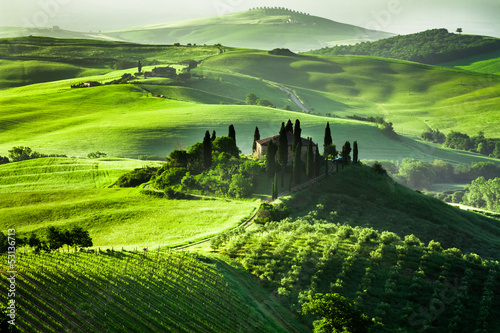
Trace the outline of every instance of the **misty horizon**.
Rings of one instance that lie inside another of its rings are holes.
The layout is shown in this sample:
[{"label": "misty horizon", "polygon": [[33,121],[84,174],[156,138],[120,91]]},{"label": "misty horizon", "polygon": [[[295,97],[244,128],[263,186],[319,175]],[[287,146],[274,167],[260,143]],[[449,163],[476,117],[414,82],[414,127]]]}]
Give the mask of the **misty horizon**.
[{"label": "misty horizon", "polygon": [[83,3],[74,3],[67,0],[24,0],[16,3],[0,3],[0,26],[32,28],[49,28],[57,26],[65,30],[85,32],[93,32],[160,24],[224,15],[230,13],[244,11],[256,7],[284,7],[339,22],[359,26],[363,28],[388,32],[396,34],[408,34],[436,28],[445,28],[452,32],[461,27],[464,33],[500,37],[499,29],[500,25],[496,19],[500,13],[500,3],[488,0],[483,0],[473,3],[462,0],[455,1],[427,0],[416,2],[412,0],[377,0],[373,1],[357,0],[345,3],[317,0],[307,2],[275,0],[264,3],[256,0],[225,0],[203,1],[189,0],[173,5],[167,5],[171,1],[148,0],[140,2],[132,0],[118,2],[108,1],[104,3],[92,0]]}]

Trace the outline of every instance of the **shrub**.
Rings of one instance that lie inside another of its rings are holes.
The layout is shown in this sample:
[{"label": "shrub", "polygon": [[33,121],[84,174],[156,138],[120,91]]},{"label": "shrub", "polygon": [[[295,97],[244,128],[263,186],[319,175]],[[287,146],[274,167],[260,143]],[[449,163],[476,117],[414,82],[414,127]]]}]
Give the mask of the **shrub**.
[{"label": "shrub", "polygon": [[408,246],[421,246],[425,245],[420,241],[420,239],[413,234],[409,235],[406,235],[404,241]]},{"label": "shrub", "polygon": [[117,180],[116,185],[120,187],[135,187],[150,181],[152,177],[156,174],[157,169],[155,168],[145,167],[147,168],[140,168],[133,170],[133,171],[123,175]]},{"label": "shrub", "polygon": [[449,248],[445,250],[444,249],[443,253],[451,255],[456,257],[461,258],[463,257],[462,252],[460,249],[456,248]]},{"label": "shrub", "polygon": [[154,182],[156,187],[161,189],[165,189],[166,187],[171,186],[181,181],[182,178],[186,175],[187,169],[185,168],[169,168],[164,171],[158,176],[157,177]]},{"label": "shrub", "polygon": [[392,232],[387,231],[383,231],[380,237],[382,242],[385,244],[389,244],[394,243],[401,241],[401,238],[396,234]]},{"label": "shrub", "polygon": [[428,245],[428,248],[437,252],[442,252],[443,250],[443,249],[440,243],[436,241],[432,240],[431,240]]}]

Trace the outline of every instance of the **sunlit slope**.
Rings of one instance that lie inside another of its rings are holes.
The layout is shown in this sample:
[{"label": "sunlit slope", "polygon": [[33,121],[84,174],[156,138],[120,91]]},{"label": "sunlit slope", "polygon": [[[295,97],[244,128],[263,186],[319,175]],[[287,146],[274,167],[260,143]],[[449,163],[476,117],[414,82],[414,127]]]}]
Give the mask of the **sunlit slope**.
[{"label": "sunlit slope", "polygon": [[443,66],[460,68],[465,70],[488,74],[500,75],[500,51],[494,51],[476,56],[463,59],[459,60],[460,61],[449,62],[441,64]]},{"label": "sunlit slope", "polygon": [[105,33],[116,38],[144,43],[181,43],[214,44],[219,43],[229,46],[264,49],[273,49],[277,47],[286,47],[291,49],[304,51],[338,44],[352,44],[358,42],[376,40],[392,36],[392,34],[373,30],[368,30],[358,27],[333,21],[319,17],[296,12],[286,9],[257,9],[246,11],[193,20],[124,29]]},{"label": "sunlit slope", "polygon": [[301,56],[274,56],[261,52],[239,53],[224,54],[204,61],[203,66],[245,74],[284,84],[296,90],[299,96],[303,93],[305,105],[321,114],[330,113],[343,116],[354,114],[368,116],[381,116],[394,123],[396,131],[417,136],[428,127],[437,128],[446,133],[452,130],[465,132],[473,135],[482,130],[488,136],[495,136],[499,127],[499,113],[500,77],[408,62],[360,56],[315,57]]},{"label": "sunlit slope", "polygon": [[220,200],[170,200],[145,194],[136,189],[109,188],[121,175],[134,169],[148,165],[157,166],[159,162],[114,159],[92,160],[68,158],[44,158],[0,165],[0,227],[5,230],[15,225],[16,233],[21,234],[50,226],[69,228],[76,225],[81,226],[88,230],[96,247],[121,247],[130,248],[144,246],[172,246],[207,237],[227,229],[235,227],[250,218],[257,206],[257,203]]},{"label": "sunlit slope", "polygon": [[[16,298],[17,311],[16,326],[21,332],[230,332],[305,332],[304,328],[294,319],[292,314],[269,296],[264,289],[240,269],[216,257],[209,258],[186,253],[159,253],[150,249],[150,253],[136,252],[62,253],[35,255],[16,254],[16,287],[23,292]],[[7,294],[3,292],[0,296],[3,302],[7,303]]]},{"label": "sunlit slope", "polygon": [[[194,143],[202,141],[205,131],[215,130],[218,136],[227,135],[229,125],[233,124],[236,130],[237,144],[244,154],[251,153],[254,130],[258,126],[262,138],[277,134],[283,121],[300,119],[303,137],[310,137],[322,147],[326,121],[330,122],[334,142],[339,149],[347,141],[357,140],[360,146],[360,159],[378,159],[401,160],[405,157],[414,157],[429,160],[438,158],[457,163],[466,163],[487,159],[473,154],[452,152],[403,138],[400,142],[382,134],[376,125],[357,121],[315,116],[303,113],[255,106],[235,105],[201,104],[208,95],[200,92],[195,95],[200,98],[196,103],[153,97],[133,85],[117,85],[78,89],[69,89],[70,85],[75,79],[27,86],[0,91],[0,155],[5,157],[13,146],[27,146],[43,154],[65,154],[69,156],[85,157],[89,152],[102,151],[113,157],[136,158],[140,155],[156,155],[165,156],[175,149],[185,149]],[[285,102],[287,96],[276,88],[272,94],[282,94]],[[197,91],[181,88],[183,93]],[[189,94],[183,96],[189,99]]]}]

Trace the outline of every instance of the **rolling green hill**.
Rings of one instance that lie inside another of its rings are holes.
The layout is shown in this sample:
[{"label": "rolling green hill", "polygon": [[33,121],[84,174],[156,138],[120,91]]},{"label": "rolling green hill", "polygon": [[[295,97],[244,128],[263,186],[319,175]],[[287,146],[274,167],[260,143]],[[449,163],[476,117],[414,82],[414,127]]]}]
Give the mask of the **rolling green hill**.
[{"label": "rolling green hill", "polygon": [[41,229],[53,225],[68,228],[77,225],[89,230],[95,246],[108,248],[122,246],[129,248],[149,246],[173,246],[201,239],[235,227],[250,217],[257,204],[253,202],[214,200],[169,200],[159,197],[152,196],[135,189],[108,188],[123,174],[133,169],[147,165],[158,165],[158,162],[111,159],[93,160],[58,158],[44,158],[0,165],[0,227],[3,231],[14,225],[17,233],[21,234]]},{"label": "rolling green hill", "polygon": [[462,69],[481,73],[490,74],[500,75],[500,51],[495,51],[486,53],[463,59],[451,62],[442,63],[441,66],[453,67]]},{"label": "rolling green hill", "polygon": [[466,35],[450,33],[445,29],[434,29],[414,34],[404,35],[400,35],[378,41],[353,45],[343,45],[311,51],[309,54],[331,55],[365,55],[389,58],[412,61],[429,64],[437,64],[449,61],[453,61],[477,55],[500,50],[500,40],[496,38],[472,35]]},{"label": "rolling green hill", "polygon": [[360,56],[315,57],[309,56],[274,56],[261,52],[249,52],[230,52],[205,60],[198,70],[205,68],[216,69],[230,73],[239,73],[279,83],[297,92],[307,107],[320,114],[330,113],[339,116],[356,114],[366,116],[381,116],[393,123],[397,132],[417,137],[428,127],[437,128],[442,132],[447,133],[453,130],[474,135],[480,131],[494,138],[498,132],[498,92],[500,88],[500,77],[402,61]]},{"label": "rolling green hill", "polygon": [[212,44],[220,43],[224,45],[236,47],[264,49],[273,49],[279,47],[285,47],[294,50],[304,51],[319,48],[325,45],[348,44],[364,41],[376,40],[391,36],[391,34],[379,31],[368,30],[351,25],[336,22],[326,19],[282,8],[260,8],[241,12],[227,14],[214,17],[149,26],[137,27],[106,32],[105,34],[114,38],[143,43],[168,44],[177,42],[182,43]]},{"label": "rolling green hill", "polygon": [[[131,332],[274,332],[308,332],[305,328],[294,319],[293,315],[268,295],[262,287],[235,265],[215,256],[207,257],[184,253],[160,253],[151,249],[146,253],[108,251],[93,253],[60,253],[39,255],[19,253],[16,258],[16,286],[19,293],[16,298],[17,312],[16,326],[22,332]],[[0,296],[3,305],[7,303],[7,295],[3,290]],[[6,276],[6,271],[2,269],[1,274]]]}]

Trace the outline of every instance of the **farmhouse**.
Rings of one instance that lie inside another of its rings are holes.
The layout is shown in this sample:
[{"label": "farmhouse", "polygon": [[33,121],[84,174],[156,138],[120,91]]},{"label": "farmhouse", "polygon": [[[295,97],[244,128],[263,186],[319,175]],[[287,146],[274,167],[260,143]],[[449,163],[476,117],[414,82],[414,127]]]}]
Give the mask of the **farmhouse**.
[{"label": "farmhouse", "polygon": [[[278,145],[279,135],[274,136],[259,140],[256,141],[256,149],[254,155],[259,159],[263,159],[266,154],[270,141],[274,141],[274,144]],[[293,160],[292,143],[293,145],[293,134],[290,132],[287,133],[288,149],[288,162],[292,162]],[[308,139],[301,137],[301,142],[302,146],[301,151],[301,159],[305,160],[307,155]],[[318,146],[312,141],[313,149],[314,154],[318,153]]]},{"label": "farmhouse", "polygon": [[94,81],[87,81],[82,84],[82,87],[92,87],[101,86],[102,84],[98,82]]},{"label": "farmhouse", "polygon": [[178,74],[177,73],[176,69],[168,66],[166,67],[156,67],[151,71],[149,71],[145,72],[144,76],[147,77],[163,77],[170,78],[174,77]]}]

